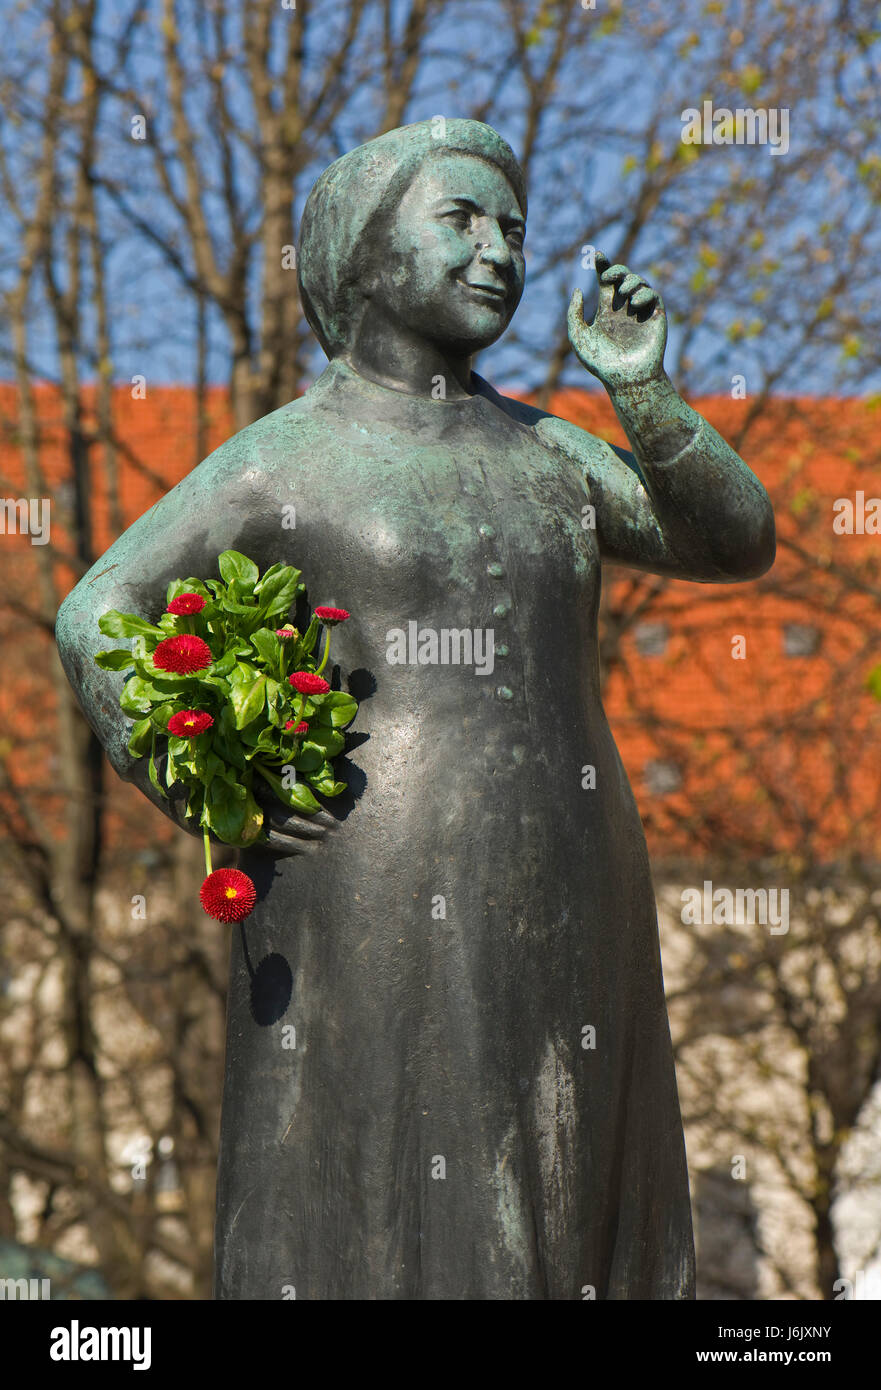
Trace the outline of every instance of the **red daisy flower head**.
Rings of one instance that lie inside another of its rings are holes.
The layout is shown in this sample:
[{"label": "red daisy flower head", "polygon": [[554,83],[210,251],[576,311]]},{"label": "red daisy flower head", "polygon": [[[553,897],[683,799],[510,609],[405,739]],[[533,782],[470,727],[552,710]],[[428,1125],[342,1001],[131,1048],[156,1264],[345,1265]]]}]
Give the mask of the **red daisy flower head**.
[{"label": "red daisy flower head", "polygon": [[206,668],[212,664],[213,658],[209,646],[200,636],[181,634],[159,641],[153,653],[153,661],[157,668],[179,674],[189,674]]},{"label": "red daisy flower head", "polygon": [[167,731],[175,736],[193,738],[212,727],[214,723],[213,717],[207,711],[185,710],[172,715],[167,726]]},{"label": "red daisy flower head", "polygon": [[312,673],[304,671],[300,671],[292,674],[289,678],[289,683],[301,694],[312,695],[326,693],[330,688],[329,683],[322,678]]},{"label": "red daisy flower head", "polygon": [[[308,731],[309,725],[307,721],[301,721],[294,731],[296,735],[303,734]],[[288,720],[284,726],[286,731],[291,729],[294,724],[294,720]]]},{"label": "red daisy flower head", "polygon": [[179,595],[169,604],[166,611],[176,615],[191,615],[199,612],[205,607],[206,601],[202,596],[193,592],[187,592]]},{"label": "red daisy flower head", "polygon": [[350,613],[346,610],[338,608],[322,606],[318,607],[314,610],[315,616],[319,618],[321,622],[328,626],[333,626],[346,620],[350,617]]},{"label": "red daisy flower head", "polygon": [[237,922],[248,916],[253,909],[256,901],[256,888],[251,878],[236,868],[222,868],[211,873],[204,881],[200,890],[200,898],[204,911],[214,919],[223,922]]},{"label": "red daisy flower head", "polygon": [[275,631],[275,635],[282,640],[286,640],[298,637],[299,633],[295,627],[291,626],[285,626]]}]

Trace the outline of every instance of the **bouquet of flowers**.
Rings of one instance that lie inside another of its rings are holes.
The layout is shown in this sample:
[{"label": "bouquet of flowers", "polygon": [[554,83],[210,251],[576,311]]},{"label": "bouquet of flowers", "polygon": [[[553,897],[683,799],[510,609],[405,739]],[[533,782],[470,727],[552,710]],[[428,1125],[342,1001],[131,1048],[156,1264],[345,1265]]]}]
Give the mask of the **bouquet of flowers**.
[{"label": "bouquet of flowers", "polygon": [[[344,750],[343,729],[353,721],[359,705],[349,694],[332,690],[321,674],[327,666],[332,628],[351,616],[345,609],[317,607],[304,634],[284,619],[304,586],[298,569],[278,563],[261,575],[255,562],[233,549],[218,556],[219,579],[175,579],[167,586],[166,609],[156,625],[137,615],[110,610],[99,619],[100,631],[110,638],[131,639],[130,647],[99,652],[94,659],[102,669],[133,672],[120,694],[120,706],[134,721],[128,746],[134,757],[148,756],[150,782],[163,797],[175,782],[187,789],[186,817],[198,820],[203,828],[207,874],[200,896],[205,911],[220,921],[238,921],[250,913],[257,898],[252,880],[238,869],[211,870],[209,830],[225,843],[243,848],[267,838],[254,789],[256,776],[290,809],[310,816],[321,808],[313,792],[332,798],[347,788],[335,779],[331,760]],[[166,739],[167,759],[163,788],[155,763],[158,738]],[[326,635],[319,665],[313,657],[322,625]]]}]

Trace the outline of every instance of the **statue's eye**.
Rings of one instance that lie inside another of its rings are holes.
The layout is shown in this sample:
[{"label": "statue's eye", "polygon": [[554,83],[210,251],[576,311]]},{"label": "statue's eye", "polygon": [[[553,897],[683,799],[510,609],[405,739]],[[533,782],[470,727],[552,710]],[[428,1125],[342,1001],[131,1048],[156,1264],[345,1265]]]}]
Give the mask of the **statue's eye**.
[{"label": "statue's eye", "polygon": [[523,229],[519,227],[513,227],[506,233],[506,239],[514,248],[519,250],[523,248],[525,234]]},{"label": "statue's eye", "polygon": [[442,214],[443,219],[449,221],[460,229],[464,230],[470,224],[470,214],[466,209],[456,208],[447,211]]}]

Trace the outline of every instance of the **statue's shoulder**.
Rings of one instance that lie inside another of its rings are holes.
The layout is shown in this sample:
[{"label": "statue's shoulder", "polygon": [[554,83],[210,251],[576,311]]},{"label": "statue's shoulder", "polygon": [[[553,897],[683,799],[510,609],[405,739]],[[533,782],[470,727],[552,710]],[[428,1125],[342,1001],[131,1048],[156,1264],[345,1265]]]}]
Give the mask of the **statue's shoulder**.
[{"label": "statue's shoulder", "polygon": [[564,456],[581,469],[589,471],[593,468],[608,465],[610,452],[629,463],[629,455],[572,422],[513,397],[505,396],[474,373],[479,390],[510,418],[531,429],[545,446]]},{"label": "statue's shoulder", "polygon": [[198,476],[200,482],[225,491],[256,485],[265,474],[274,472],[281,462],[289,469],[300,459],[305,462],[312,458],[316,439],[322,432],[322,422],[309,412],[305,396],[290,402],[249,424],[223,442],[196,467],[188,477]]}]

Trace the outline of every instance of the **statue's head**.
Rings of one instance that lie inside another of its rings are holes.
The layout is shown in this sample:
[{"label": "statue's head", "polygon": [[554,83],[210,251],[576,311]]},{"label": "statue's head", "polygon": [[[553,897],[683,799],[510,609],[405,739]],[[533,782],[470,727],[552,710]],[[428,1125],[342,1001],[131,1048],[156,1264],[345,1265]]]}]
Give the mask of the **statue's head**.
[{"label": "statue's head", "polygon": [[307,319],[330,359],[351,349],[368,304],[381,307],[385,318],[465,356],[491,344],[504,332],[520,300],[524,282],[523,240],[527,205],[522,172],[510,147],[494,130],[479,121],[436,118],[394,130],[359,147],[332,164],[314,185],[303,212],[298,259],[300,294]]}]

